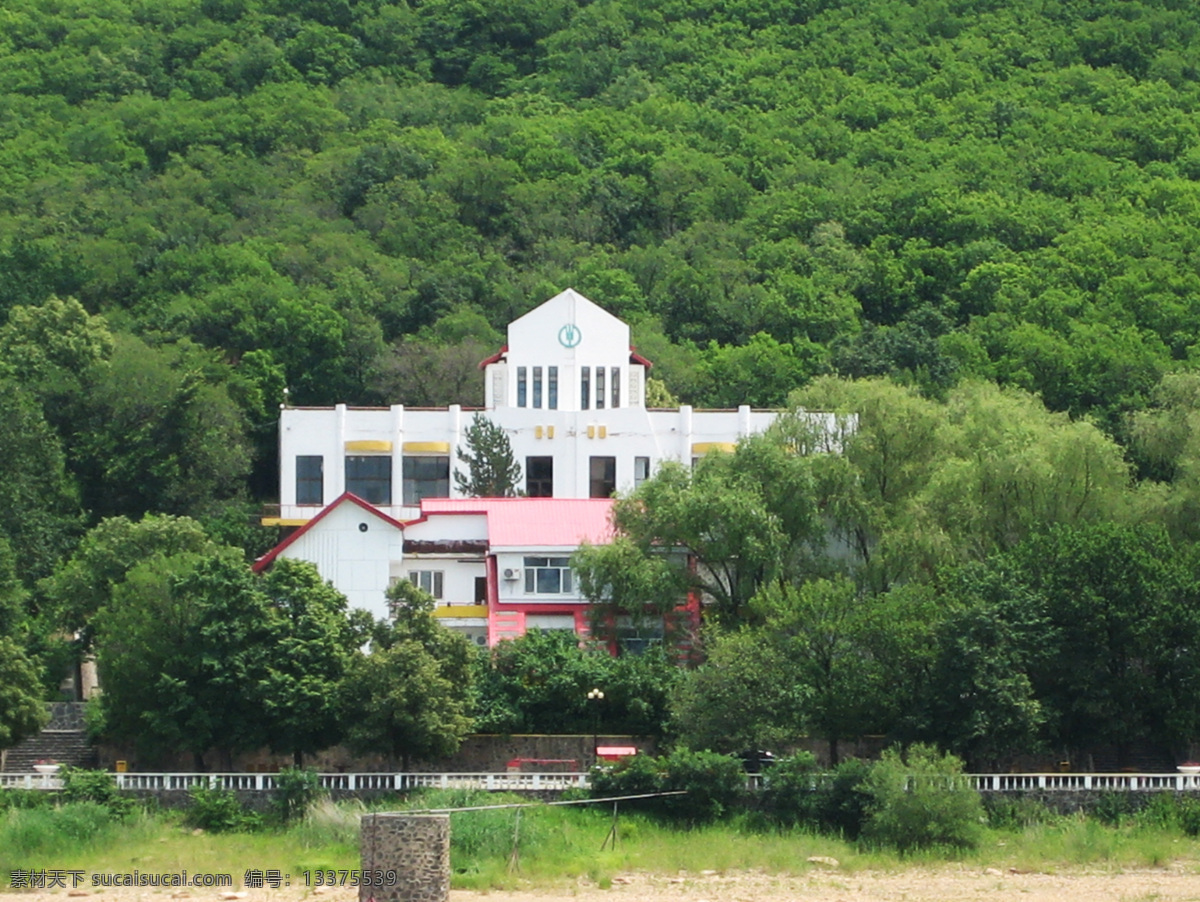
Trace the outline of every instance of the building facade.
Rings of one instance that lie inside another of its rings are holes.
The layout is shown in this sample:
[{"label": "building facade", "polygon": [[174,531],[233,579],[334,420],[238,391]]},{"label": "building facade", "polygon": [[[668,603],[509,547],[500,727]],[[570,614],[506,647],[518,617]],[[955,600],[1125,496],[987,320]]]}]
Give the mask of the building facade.
[{"label": "building facade", "polygon": [[458,498],[453,477],[465,430],[477,411],[503,429],[523,470],[524,490],[527,497],[604,498],[633,489],[664,460],[689,461],[714,449],[730,450],[739,438],[766,430],[777,414],[743,406],[734,410],[652,409],[643,406],[645,381],[650,364],[630,348],[628,326],[573,290],[564,291],[508,326],[508,345],[482,364],[486,403],[481,412],[454,405],[442,409],[362,408],[343,405],[327,408],[283,407],[280,419],[280,511],[263,521],[269,525],[301,526],[347,491],[400,521],[418,517],[423,498]]},{"label": "building facade", "polygon": [[[283,407],[280,420],[280,510],[262,522],[296,529],[255,566],[261,570],[281,555],[308,560],[356,606],[386,617],[385,590],[398,579],[408,579],[434,595],[442,621],[488,646],[531,628],[587,630],[587,607],[567,562],[580,543],[609,541],[611,497],[634,489],[664,461],[692,462],[712,450],[732,450],[739,438],[764,431],[778,414],[742,406],[734,410],[652,409],[643,404],[649,363],[630,347],[628,326],[570,288],[508,325],[507,345],[481,364],[486,403],[481,412],[453,405],[438,409],[330,407],[324,408]],[[471,499],[459,497],[454,478],[465,429],[480,412],[503,430],[523,471],[523,499]]]}]

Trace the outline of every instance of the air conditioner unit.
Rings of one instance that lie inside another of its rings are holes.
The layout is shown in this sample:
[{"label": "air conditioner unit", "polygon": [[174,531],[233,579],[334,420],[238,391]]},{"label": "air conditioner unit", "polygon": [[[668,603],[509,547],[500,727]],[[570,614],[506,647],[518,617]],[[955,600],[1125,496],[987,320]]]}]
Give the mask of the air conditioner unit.
[{"label": "air conditioner unit", "polygon": [[507,580],[518,580],[521,576],[521,570],[518,568],[505,568],[503,571],[503,578]]}]

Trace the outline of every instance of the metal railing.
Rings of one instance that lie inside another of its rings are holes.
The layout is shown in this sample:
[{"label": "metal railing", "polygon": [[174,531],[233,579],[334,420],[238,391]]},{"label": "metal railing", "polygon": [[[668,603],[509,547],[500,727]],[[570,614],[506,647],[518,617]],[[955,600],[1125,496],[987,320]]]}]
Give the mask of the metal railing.
[{"label": "metal railing", "polygon": [[[322,773],[319,777],[322,789],[341,792],[376,791],[401,792],[419,788],[466,789],[518,792],[559,791],[572,788],[586,788],[589,784],[588,773]],[[1085,791],[1130,792],[1153,791],[1200,792],[1200,775],[1159,773],[1137,774],[1033,773],[1029,774],[966,774],[961,778],[980,792],[1080,792]],[[197,786],[243,791],[269,791],[275,787],[276,775],[269,773],[208,773],[138,772],[111,774],[118,789],[138,791],[185,792]],[[62,788],[63,780],[58,774],[0,774],[0,788],[55,790]],[[747,775],[747,788],[762,789],[765,774]],[[823,783],[827,775],[813,775],[813,789]]]}]

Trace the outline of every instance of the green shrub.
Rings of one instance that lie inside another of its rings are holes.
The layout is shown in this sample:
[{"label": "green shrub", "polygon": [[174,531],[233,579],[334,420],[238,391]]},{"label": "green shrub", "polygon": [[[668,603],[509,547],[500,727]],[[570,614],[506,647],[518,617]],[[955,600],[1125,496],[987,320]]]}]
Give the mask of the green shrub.
[{"label": "green shrub", "polygon": [[793,826],[799,824],[816,824],[818,792],[828,779],[820,770],[815,757],[810,753],[802,752],[794,756],[782,758],[773,766],[764,771],[762,788],[759,800],[761,810],[770,822],[783,826]]},{"label": "green shrub", "polygon": [[622,807],[644,811],[666,819],[697,825],[719,819],[731,813],[745,794],[745,779],[739,759],[707,751],[696,752],[684,749],[678,749],[669,755],[657,758],[633,756],[622,761],[612,768],[599,768],[593,771],[591,790],[593,797],[600,797],[676,791],[685,791],[686,795],[622,803]]},{"label": "green shrub", "polygon": [[852,758],[841,762],[834,770],[831,778],[820,787],[814,805],[816,824],[822,830],[836,834],[847,839],[857,839],[862,831],[871,797],[865,786],[866,780],[874,766],[869,762]]},{"label": "green shrub", "polygon": [[1108,792],[1100,795],[1088,813],[1102,824],[1109,826],[1119,826],[1128,820],[1134,815],[1136,810],[1132,799],[1128,793],[1116,792]]},{"label": "green shrub", "polygon": [[985,816],[979,795],[962,776],[962,761],[953,756],[940,754],[934,747],[918,744],[911,747],[906,756],[894,748],[885,752],[880,761],[872,767],[863,785],[870,798],[862,836],[869,844],[891,846],[902,852],[938,846],[972,848],[978,845]]},{"label": "green shrub", "polygon": [[1180,810],[1176,796],[1169,792],[1160,792],[1154,794],[1134,817],[1137,824],[1143,827],[1162,830],[1175,830],[1180,829]]},{"label": "green shrub", "polygon": [[128,815],[136,806],[135,800],[121,793],[117,786],[112,774],[102,770],[92,770],[65,766],[61,771],[63,786],[60,796],[65,802],[75,802],[90,801],[102,805],[115,815],[121,817]]},{"label": "green shrub", "polygon": [[[609,767],[596,767],[591,770],[590,795],[595,798],[663,792],[664,775],[658,758],[641,755],[635,755],[626,758]],[[624,808],[649,812],[655,811],[657,806],[655,800],[622,803]]]},{"label": "green shrub", "polygon": [[1185,834],[1194,837],[1200,835],[1200,800],[1193,796],[1189,795],[1179,799],[1177,805],[1178,824]]},{"label": "green shrub", "polygon": [[662,799],[665,809],[670,816],[690,824],[706,823],[728,816],[744,798],[746,783],[740,760],[730,756],[707,751],[692,751],[680,748],[661,760],[665,771],[663,791],[685,791],[687,795]]},{"label": "green shrub", "polygon": [[275,777],[272,802],[276,814],[281,823],[286,824],[305,816],[311,808],[324,794],[321,788],[319,774],[312,768],[282,768]]},{"label": "green shrub", "polygon": [[232,791],[213,787],[195,786],[189,792],[191,803],[184,813],[185,823],[189,826],[217,833],[222,832],[249,831],[261,826],[261,817],[245,809]]},{"label": "green shrub", "polygon": [[1019,797],[1012,797],[997,793],[984,797],[983,802],[989,826],[998,829],[1020,830],[1035,825],[1050,823],[1060,818],[1039,799]]},{"label": "green shrub", "polygon": [[29,809],[49,806],[53,800],[52,794],[39,790],[30,790],[15,788],[0,788],[0,811],[11,809]]}]

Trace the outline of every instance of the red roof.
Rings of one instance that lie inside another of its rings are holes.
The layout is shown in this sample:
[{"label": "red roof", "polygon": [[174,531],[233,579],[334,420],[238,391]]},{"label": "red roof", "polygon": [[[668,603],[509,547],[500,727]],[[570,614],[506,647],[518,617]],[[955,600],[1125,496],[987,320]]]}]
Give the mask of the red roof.
[{"label": "red roof", "polygon": [[648,370],[653,367],[653,363],[637,352],[634,346],[630,345],[630,363],[635,364],[639,364],[643,366]]},{"label": "red roof", "polygon": [[478,365],[479,369],[483,370],[489,365],[497,362],[502,359],[508,350],[508,345],[504,344],[498,352],[481,361]]},{"label": "red roof", "polygon": [[343,503],[353,503],[392,526],[403,529],[403,524],[352,493],[345,492],[318,513],[306,523],[288,536],[267,553],[257,559],[252,566],[252,570],[257,573],[267,569],[281,553]]},{"label": "red roof", "polygon": [[574,548],[586,541],[595,544],[607,544],[613,537],[611,519],[612,499],[493,498],[443,499],[426,498],[421,501],[422,519],[428,519],[430,515],[474,513],[486,515],[488,520],[488,539],[490,547],[553,547]]}]

